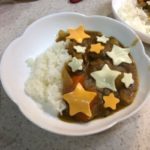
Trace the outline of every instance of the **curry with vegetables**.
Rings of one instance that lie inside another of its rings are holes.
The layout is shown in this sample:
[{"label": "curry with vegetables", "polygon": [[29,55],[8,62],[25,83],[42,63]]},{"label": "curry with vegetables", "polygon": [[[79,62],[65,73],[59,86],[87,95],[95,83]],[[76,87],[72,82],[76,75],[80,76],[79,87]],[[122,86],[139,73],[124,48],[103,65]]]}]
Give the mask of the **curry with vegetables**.
[{"label": "curry with vegetables", "polygon": [[91,31],[85,30],[83,26],[79,26],[78,28],[74,29],[70,29],[66,32],[61,29],[58,34],[57,42],[62,41],[66,41],[67,43],[66,49],[72,57],[72,59],[64,65],[64,69],[62,70],[63,88],[62,95],[67,107],[59,117],[65,121],[69,121],[84,122],[92,120],[96,118],[102,118],[110,115],[126,107],[132,103],[138,89],[138,78],[136,65],[130,53],[130,48],[125,47],[119,40],[111,36],[109,37],[105,35],[98,31]]}]

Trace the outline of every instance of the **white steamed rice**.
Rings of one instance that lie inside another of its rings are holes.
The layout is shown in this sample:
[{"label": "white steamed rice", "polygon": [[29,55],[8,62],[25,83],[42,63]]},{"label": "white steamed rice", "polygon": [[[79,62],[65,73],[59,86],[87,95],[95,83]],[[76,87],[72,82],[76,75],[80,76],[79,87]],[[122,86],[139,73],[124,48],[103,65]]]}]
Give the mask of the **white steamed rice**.
[{"label": "white steamed rice", "polygon": [[25,84],[25,92],[35,100],[41,103],[47,103],[52,111],[56,111],[54,113],[60,113],[67,107],[62,99],[61,91],[62,89],[62,82],[61,71],[64,66],[64,63],[69,60],[71,56],[68,54],[66,48],[65,50],[66,43],[64,42],[58,42],[48,49],[34,60],[31,59],[27,60],[28,65],[31,67],[31,71],[30,75]]},{"label": "white steamed rice", "polygon": [[137,0],[125,0],[123,4],[121,6],[118,11],[119,16],[128,24],[135,29],[144,33],[150,34],[150,20],[149,22],[147,14],[142,10],[142,8],[137,7]]}]

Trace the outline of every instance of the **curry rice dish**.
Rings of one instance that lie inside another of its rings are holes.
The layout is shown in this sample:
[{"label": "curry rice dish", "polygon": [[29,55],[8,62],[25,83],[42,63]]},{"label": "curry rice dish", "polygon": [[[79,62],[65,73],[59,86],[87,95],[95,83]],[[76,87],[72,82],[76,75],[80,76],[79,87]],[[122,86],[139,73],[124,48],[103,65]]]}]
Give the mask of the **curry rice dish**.
[{"label": "curry rice dish", "polygon": [[[63,109],[57,114],[60,119],[64,121],[75,122],[86,122],[92,120],[96,118],[103,118],[108,116],[126,107],[132,103],[137,92],[138,88],[138,78],[136,65],[130,53],[130,48],[126,48],[119,40],[114,37],[108,37],[100,32],[96,31],[86,31],[82,25],[77,28],[73,29],[69,29],[66,31],[60,30],[57,37],[56,42],[58,44],[62,42],[66,43],[65,46],[65,50],[68,55],[67,59],[63,62],[60,73],[61,77],[62,84],[60,89],[62,103],[64,104]],[[32,94],[27,91],[26,89],[26,93],[33,98]]]}]

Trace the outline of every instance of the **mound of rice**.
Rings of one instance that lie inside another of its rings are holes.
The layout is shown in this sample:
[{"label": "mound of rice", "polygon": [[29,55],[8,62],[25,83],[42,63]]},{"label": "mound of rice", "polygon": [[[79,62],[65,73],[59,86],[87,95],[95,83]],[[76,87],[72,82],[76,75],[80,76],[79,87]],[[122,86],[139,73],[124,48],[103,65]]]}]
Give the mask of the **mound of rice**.
[{"label": "mound of rice", "polygon": [[64,63],[69,60],[71,56],[68,54],[66,48],[65,50],[66,43],[64,42],[59,42],[55,44],[50,48],[48,49],[44,53],[40,55],[34,60],[29,59],[27,62],[31,69],[31,71],[30,75],[25,84],[25,92],[31,97],[35,100],[43,104],[44,103],[48,104],[49,105],[51,110],[56,114],[60,113],[67,107],[62,99],[61,90],[62,92],[62,82],[61,71],[64,66]]},{"label": "mound of rice", "polygon": [[119,9],[118,13],[119,15],[122,19],[123,20],[128,24],[135,29],[140,31],[144,33],[150,34],[150,22],[147,15],[142,8],[137,7],[137,0],[126,0]]}]

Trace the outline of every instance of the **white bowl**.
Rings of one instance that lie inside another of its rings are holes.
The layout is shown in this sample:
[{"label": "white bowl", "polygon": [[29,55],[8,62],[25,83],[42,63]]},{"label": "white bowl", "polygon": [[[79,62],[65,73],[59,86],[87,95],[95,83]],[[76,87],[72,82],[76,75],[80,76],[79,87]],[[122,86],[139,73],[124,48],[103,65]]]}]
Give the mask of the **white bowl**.
[{"label": "white bowl", "polygon": [[133,104],[122,110],[110,116],[103,119],[97,119],[87,123],[72,123],[64,122],[46,112],[41,108],[39,104],[26,95],[24,91],[24,84],[29,75],[30,71],[25,62],[29,57],[35,57],[39,54],[45,51],[49,45],[53,43],[56,37],[56,33],[61,29],[65,30],[70,27],[76,27],[82,24],[86,27],[87,30],[94,30],[103,32],[107,36],[113,36],[120,40],[125,46],[130,46],[133,41],[138,38],[134,32],[130,29],[121,23],[110,18],[101,16],[87,16],[80,14],[79,13],[69,13],[64,13],[54,14],[44,17],[35,22],[27,28],[23,35],[11,43],[5,51],[2,57],[0,69],[1,69],[1,78],[2,84],[5,90],[9,96],[18,106],[23,114],[30,120],[34,123],[42,128],[55,133],[66,135],[76,136],[80,136],[92,134],[103,131],[111,127],[117,123],[127,118],[132,115],[139,110],[145,101],[148,95],[150,89],[150,85],[148,81],[150,76],[150,61],[146,55],[142,43],[139,38],[136,45],[131,48],[131,53],[133,57],[136,62],[138,71],[140,84],[138,92]]},{"label": "white bowl", "polygon": [[129,26],[138,34],[142,41],[148,44],[150,44],[150,34],[147,34],[135,29],[129,25],[118,15],[118,11],[119,9],[126,0],[112,0],[112,8],[114,16],[114,17],[120,21],[121,21],[128,26]]}]

